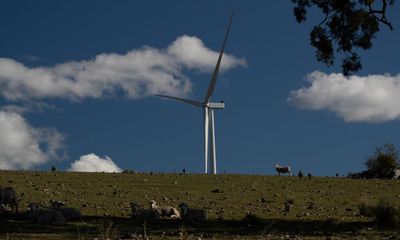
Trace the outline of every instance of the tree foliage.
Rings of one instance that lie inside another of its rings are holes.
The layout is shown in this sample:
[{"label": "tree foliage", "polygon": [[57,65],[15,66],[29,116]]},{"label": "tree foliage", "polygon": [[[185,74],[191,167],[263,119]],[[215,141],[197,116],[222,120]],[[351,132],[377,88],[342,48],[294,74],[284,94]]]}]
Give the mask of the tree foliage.
[{"label": "tree foliage", "polygon": [[393,178],[395,171],[399,164],[398,159],[398,152],[393,144],[386,144],[381,147],[376,147],[375,152],[368,158],[366,162],[367,170],[369,177],[376,178],[382,178],[389,179]]},{"label": "tree foliage", "polygon": [[362,67],[360,56],[357,52],[360,49],[366,50],[372,47],[372,40],[376,37],[376,33],[380,30],[380,25],[386,25],[389,29],[393,30],[392,24],[386,17],[387,7],[393,5],[396,0],[291,0],[295,5],[294,10],[294,14],[298,23],[304,22],[307,17],[307,10],[312,7],[316,7],[320,9],[324,16],[323,20],[310,31],[310,43],[316,50],[316,59],[330,67],[335,61],[335,51],[344,54],[342,61],[342,68],[343,74],[347,76],[359,71]]}]

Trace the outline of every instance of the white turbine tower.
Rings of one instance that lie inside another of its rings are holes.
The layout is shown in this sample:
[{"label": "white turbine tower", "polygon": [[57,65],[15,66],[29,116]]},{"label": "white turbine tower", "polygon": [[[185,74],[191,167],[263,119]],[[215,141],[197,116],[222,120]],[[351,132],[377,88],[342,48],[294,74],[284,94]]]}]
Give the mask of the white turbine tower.
[{"label": "white turbine tower", "polygon": [[[233,13],[230,18],[223,42],[216,65],[209,85],[207,93],[203,101],[198,101],[170,96],[162,95],[156,95],[158,96],[167,98],[179,101],[199,107],[203,108],[204,114],[204,168],[205,168],[204,172],[208,174],[208,157],[210,153],[211,165],[211,172],[216,175],[217,171],[216,147],[215,138],[214,110],[215,109],[224,109],[225,106],[223,102],[210,102],[212,95],[214,91],[219,70],[221,62],[231,25],[232,23]],[[212,145],[209,148],[209,139]]]}]

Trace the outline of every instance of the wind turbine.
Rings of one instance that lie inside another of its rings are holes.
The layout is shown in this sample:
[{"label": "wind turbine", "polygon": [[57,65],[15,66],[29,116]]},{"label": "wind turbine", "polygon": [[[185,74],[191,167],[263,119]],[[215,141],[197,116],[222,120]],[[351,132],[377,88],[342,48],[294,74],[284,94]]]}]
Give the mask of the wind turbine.
[{"label": "wind turbine", "polygon": [[[214,109],[224,109],[225,105],[223,101],[219,102],[211,102],[211,98],[214,91],[219,70],[225,46],[231,26],[233,17],[233,13],[229,20],[228,26],[225,34],[223,42],[216,65],[205,97],[203,101],[197,101],[189,99],[185,99],[177,97],[164,95],[155,95],[157,96],[171,99],[179,101],[199,107],[203,108],[204,116],[204,173],[208,174],[208,156],[210,153],[211,163],[211,171],[213,174],[217,174],[217,166],[216,151],[215,134],[214,113]],[[212,145],[209,148],[209,139]]]}]

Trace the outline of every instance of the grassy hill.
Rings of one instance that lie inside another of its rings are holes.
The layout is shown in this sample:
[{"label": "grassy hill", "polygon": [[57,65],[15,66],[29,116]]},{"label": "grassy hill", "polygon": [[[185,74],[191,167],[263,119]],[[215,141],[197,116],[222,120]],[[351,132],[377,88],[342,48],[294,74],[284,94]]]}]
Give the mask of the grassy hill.
[{"label": "grassy hill", "polygon": [[11,217],[1,219],[0,236],[18,239],[35,236],[39,239],[47,238],[52,239],[89,239],[93,236],[112,237],[127,233],[143,234],[143,224],[131,221],[129,203],[136,202],[147,207],[150,200],[155,200],[162,205],[177,205],[183,201],[192,207],[207,209],[210,218],[209,222],[198,224],[185,223],[175,220],[167,220],[146,225],[146,232],[152,239],[165,237],[172,238],[195,239],[199,237],[230,238],[251,238],[255,237],[282,238],[295,237],[299,238],[324,239],[328,236],[354,238],[364,237],[380,239],[385,236],[393,236],[400,232],[396,228],[378,229],[369,217],[360,216],[358,207],[362,202],[371,205],[383,200],[394,206],[400,207],[400,180],[357,180],[345,178],[314,177],[310,179],[306,178],[250,175],[234,175],[228,174],[212,175],[189,174],[185,175],[169,174],[125,174],[5,171],[0,171],[0,186],[13,186],[19,194],[24,193],[19,207],[24,210],[29,202],[39,202],[46,207],[51,199],[64,201],[70,206],[80,208],[85,217],[84,223],[69,223],[64,226],[52,226],[42,227]]}]

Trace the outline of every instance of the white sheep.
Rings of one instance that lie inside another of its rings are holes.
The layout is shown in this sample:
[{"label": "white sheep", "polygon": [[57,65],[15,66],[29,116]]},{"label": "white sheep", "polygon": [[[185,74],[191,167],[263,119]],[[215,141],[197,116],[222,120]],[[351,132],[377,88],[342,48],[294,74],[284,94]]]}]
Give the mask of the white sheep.
[{"label": "white sheep", "polygon": [[35,203],[30,203],[28,206],[29,211],[30,209],[31,220],[36,223],[47,224],[63,224],[65,223],[65,219],[63,215],[63,214],[56,210],[52,209],[43,209],[39,208],[39,205]]},{"label": "white sheep", "polygon": [[150,204],[151,209],[154,209],[158,211],[161,217],[178,218],[180,218],[180,213],[178,209],[174,207],[170,206],[159,206],[156,201],[152,200],[151,199]]},{"label": "white sheep", "polygon": [[11,187],[3,187],[5,188],[0,187],[0,204],[9,205],[11,205],[11,211],[14,211],[14,209],[17,214],[18,212],[18,201],[16,191]]},{"label": "white sheep", "polygon": [[279,166],[279,165],[277,162],[275,165],[275,168],[279,176],[282,173],[288,173],[291,177],[292,175],[292,174],[289,166]]},{"label": "white sheep", "polygon": [[60,201],[56,201],[50,200],[51,206],[54,209],[62,213],[65,219],[69,221],[72,220],[82,220],[82,215],[80,210],[75,208],[64,207],[65,205],[64,203]]},{"label": "white sheep", "polygon": [[189,207],[186,203],[182,203],[178,205],[178,207],[180,210],[182,219],[198,222],[204,221],[208,219],[208,215],[206,210],[202,209],[198,209],[190,208]]},{"label": "white sheep", "polygon": [[139,204],[135,203],[130,203],[130,205],[132,212],[132,217],[134,220],[147,221],[155,221],[160,219],[160,214],[158,210],[150,208],[151,209],[143,209]]}]

